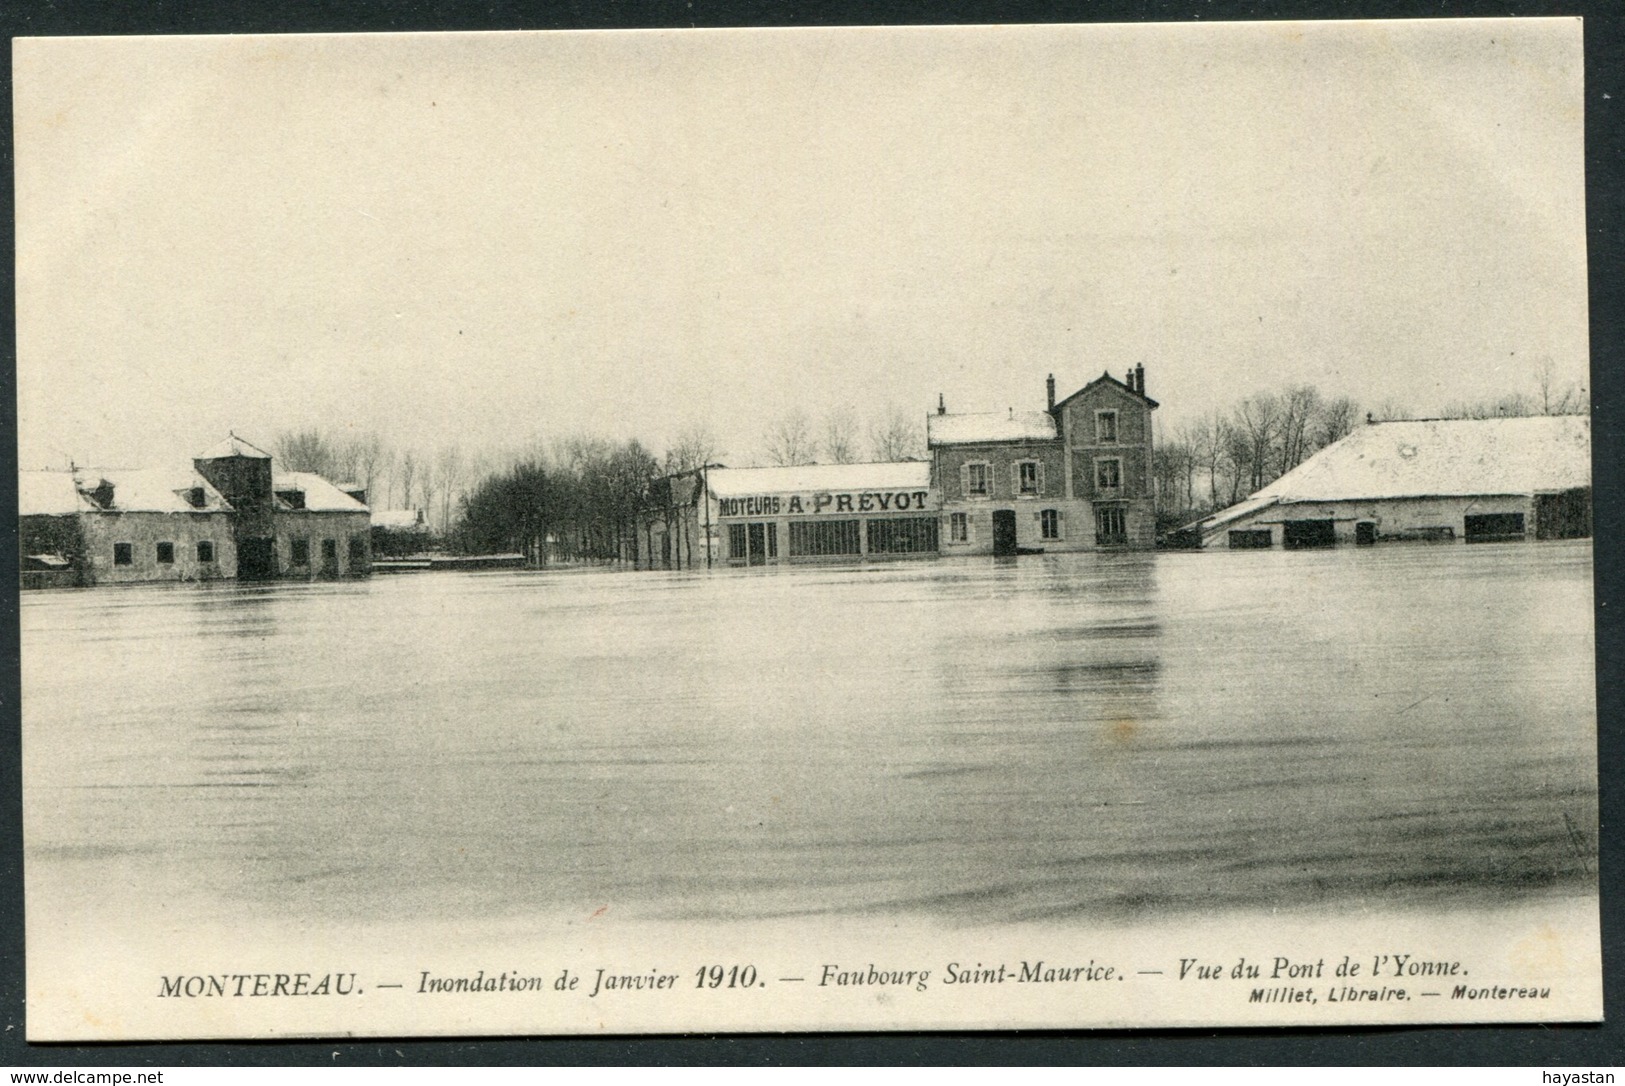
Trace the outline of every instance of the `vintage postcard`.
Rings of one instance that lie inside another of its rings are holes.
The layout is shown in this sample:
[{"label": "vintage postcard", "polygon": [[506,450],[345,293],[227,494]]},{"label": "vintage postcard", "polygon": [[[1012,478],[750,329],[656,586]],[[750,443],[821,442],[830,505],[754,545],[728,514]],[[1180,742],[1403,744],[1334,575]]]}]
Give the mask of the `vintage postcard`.
[{"label": "vintage postcard", "polygon": [[1582,67],[1578,19],[1318,23],[48,39],[14,41],[27,1025],[30,1040],[1596,1021],[1601,1011]]}]

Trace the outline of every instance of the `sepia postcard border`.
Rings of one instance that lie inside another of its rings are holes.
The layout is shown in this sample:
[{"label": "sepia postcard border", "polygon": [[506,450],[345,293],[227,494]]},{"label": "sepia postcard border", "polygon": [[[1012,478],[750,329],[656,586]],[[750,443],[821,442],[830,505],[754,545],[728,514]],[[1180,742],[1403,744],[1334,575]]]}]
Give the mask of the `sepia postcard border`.
[{"label": "sepia postcard border", "polygon": [[[693,1037],[482,1039],[470,1043],[415,1039],[390,1044],[404,1053],[396,1062],[580,1063],[839,1062],[1012,1062],[1523,1063],[1543,1058],[1566,1064],[1600,1061],[1625,1049],[1617,1019],[1622,937],[1619,921],[1622,859],[1617,828],[1625,817],[1618,787],[1625,754],[1618,694],[1625,651],[1616,616],[1622,564],[1616,529],[1621,519],[1619,466],[1625,459],[1615,412],[1625,385],[1618,362],[1625,319],[1619,238],[1625,235],[1625,169],[1605,150],[1623,145],[1619,113],[1625,92],[1603,101],[1601,92],[1625,86],[1625,65],[1604,61],[1625,56],[1625,31],[1617,19],[1587,15],[1587,209],[1590,255],[1595,487],[1598,710],[1603,931],[1605,1009],[1617,1020],[1600,1026],[1522,1026],[1235,1030],[1216,1038],[1140,1030],[1008,1035],[998,1033]],[[378,1041],[328,1043],[22,1046],[23,1024],[19,688],[16,596],[8,595],[4,630],[8,766],[6,789],[6,879],[0,923],[8,934],[0,943],[6,1063],[327,1063],[335,1050],[357,1063],[377,1061]],[[156,33],[562,28],[565,24],[500,11],[506,22],[497,27],[489,7],[464,21],[398,20],[358,11],[342,22],[305,15],[287,4],[268,17],[243,3],[161,22],[153,13],[130,11],[66,20],[42,1],[11,6],[0,17],[11,34]],[[1124,3],[1029,11],[1032,21],[1118,21],[1211,19],[1213,5],[1191,5],[1183,12]],[[799,25],[929,20],[928,9],[864,3],[835,8],[835,17],[817,17]],[[703,25],[762,25],[784,21],[768,4],[733,4],[706,10]],[[1331,5],[1226,5],[1236,18],[1347,16],[1346,7]],[[0,376],[0,397],[16,434],[15,341],[8,343],[12,363]],[[670,25],[665,12],[620,6],[628,27]],[[0,473],[0,485],[16,507],[16,449],[5,443],[8,470]],[[1364,13],[1387,18],[1430,13],[1430,6],[1414,3]],[[986,21],[1009,21],[1017,12],[987,4]],[[1456,14],[1493,16],[1505,11],[1474,3]],[[3,291],[8,327],[15,328],[14,291]],[[8,533],[3,561],[15,561],[16,536]],[[975,23],[976,10],[957,6],[955,17]],[[7,261],[4,274],[12,285],[15,265]],[[1541,14],[1570,14],[1585,4]]]}]

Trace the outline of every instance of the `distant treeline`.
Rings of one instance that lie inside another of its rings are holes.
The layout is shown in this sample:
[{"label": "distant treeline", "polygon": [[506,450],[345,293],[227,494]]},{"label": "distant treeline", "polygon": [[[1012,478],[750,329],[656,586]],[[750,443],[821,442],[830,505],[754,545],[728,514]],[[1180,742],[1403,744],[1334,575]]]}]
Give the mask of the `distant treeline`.
[{"label": "distant treeline", "polygon": [[[365,485],[373,509],[423,509],[436,547],[466,553],[521,552],[538,561],[631,559],[639,554],[639,520],[661,513],[667,491],[657,480],[715,463],[718,445],[705,425],[690,425],[659,458],[639,442],[577,438],[501,453],[467,453],[453,444],[432,450],[395,450],[373,435],[336,439],[315,428],[281,435],[274,449],[282,468],[318,472],[336,481]],[[1154,453],[1159,527],[1165,531],[1245,498],[1364,423],[1412,418],[1411,409],[1391,401],[1366,411],[1346,396],[1329,397],[1308,385],[1255,394],[1158,433]],[[794,410],[768,426],[755,461],[776,464],[852,462],[860,453],[886,460],[924,456],[924,422],[891,407],[866,428],[850,410],[834,410],[817,425]],[[1556,389],[1547,363],[1537,367],[1537,392],[1449,404],[1435,417],[1477,418],[1584,413],[1587,399],[1575,385]]]},{"label": "distant treeline", "polygon": [[539,565],[551,560],[601,560],[638,557],[638,517],[646,510],[652,482],[662,474],[662,464],[635,439],[620,443],[577,441],[569,443],[560,457],[534,456],[482,479],[465,498],[461,518],[445,542],[452,549],[474,553],[521,552]]}]

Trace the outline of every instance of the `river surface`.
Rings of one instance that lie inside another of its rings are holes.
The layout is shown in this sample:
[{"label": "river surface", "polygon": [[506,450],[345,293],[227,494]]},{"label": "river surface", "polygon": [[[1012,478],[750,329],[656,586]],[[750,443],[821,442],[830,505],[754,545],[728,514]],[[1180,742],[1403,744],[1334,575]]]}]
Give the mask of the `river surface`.
[{"label": "river surface", "polygon": [[139,587],[29,593],[22,598],[26,857],[31,921],[86,896],[179,921],[476,919],[614,906],[620,915],[680,919],[921,914],[963,925],[1252,910],[1495,904],[1593,886],[1597,808],[1590,546],[1586,542],[1191,554],[1075,555],[699,573],[592,571],[398,575],[351,583]]}]

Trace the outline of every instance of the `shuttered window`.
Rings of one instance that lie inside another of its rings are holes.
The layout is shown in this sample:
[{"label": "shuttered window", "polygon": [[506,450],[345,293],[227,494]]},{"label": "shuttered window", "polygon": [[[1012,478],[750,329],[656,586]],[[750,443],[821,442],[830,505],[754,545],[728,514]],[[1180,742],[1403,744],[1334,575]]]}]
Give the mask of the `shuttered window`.
[{"label": "shuttered window", "polygon": [[1012,464],[1012,482],[1014,491],[1018,496],[1035,497],[1042,493],[1043,485],[1043,464],[1036,460],[1023,460]]}]

